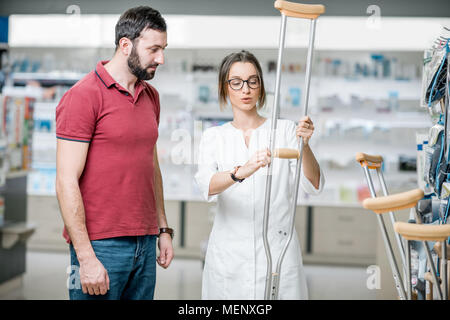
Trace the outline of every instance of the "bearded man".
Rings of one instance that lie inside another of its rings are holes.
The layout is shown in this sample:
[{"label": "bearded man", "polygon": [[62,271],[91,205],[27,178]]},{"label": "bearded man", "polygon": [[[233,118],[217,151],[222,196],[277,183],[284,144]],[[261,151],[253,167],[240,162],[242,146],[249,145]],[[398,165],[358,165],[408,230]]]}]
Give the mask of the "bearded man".
[{"label": "bearded man", "polygon": [[[95,69],[75,84],[62,98],[56,109],[57,165],[56,191],[64,224],[63,235],[69,245],[73,273],[70,279],[76,279],[79,283],[69,281],[69,295],[71,300],[92,299],[153,299],[156,279],[156,263],[167,269],[173,257],[173,230],[168,227],[164,209],[163,188],[156,147],[160,110],[159,95],[155,88],[146,82],[154,77],[157,67],[164,63],[164,50],[167,45],[166,22],[159,12],[147,6],[141,6],[127,10],[122,14],[115,28],[115,53],[110,61],[100,61]],[[156,244],[160,248],[160,256],[156,257]]]}]

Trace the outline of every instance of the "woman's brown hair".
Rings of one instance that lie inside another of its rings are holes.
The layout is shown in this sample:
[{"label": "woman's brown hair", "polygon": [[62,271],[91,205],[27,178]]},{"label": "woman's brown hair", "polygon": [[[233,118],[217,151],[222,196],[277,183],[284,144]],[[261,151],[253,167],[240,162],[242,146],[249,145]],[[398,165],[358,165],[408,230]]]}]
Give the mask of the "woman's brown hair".
[{"label": "woman's brown hair", "polygon": [[251,53],[247,51],[243,50],[242,51],[229,54],[222,61],[221,65],[219,69],[218,84],[218,91],[219,103],[221,110],[227,105],[228,91],[228,76],[232,65],[236,62],[250,63],[253,64],[257,71],[260,82],[260,95],[258,101],[258,108],[260,108],[265,104],[266,96],[263,78],[262,70],[260,65],[256,57]]}]

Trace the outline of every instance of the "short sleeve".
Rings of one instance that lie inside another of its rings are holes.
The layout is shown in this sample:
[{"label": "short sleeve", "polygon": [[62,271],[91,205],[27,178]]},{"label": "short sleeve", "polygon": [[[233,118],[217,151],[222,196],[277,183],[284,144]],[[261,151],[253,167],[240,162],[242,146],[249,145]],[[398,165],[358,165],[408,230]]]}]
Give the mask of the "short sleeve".
[{"label": "short sleeve", "polygon": [[95,130],[96,116],[91,98],[88,97],[86,93],[82,93],[72,88],[64,94],[56,109],[56,137],[59,139],[83,142],[89,143],[91,140]]},{"label": "short sleeve", "polygon": [[199,145],[198,156],[198,170],[195,175],[195,179],[203,197],[203,198],[209,202],[216,201],[217,199],[217,195],[209,196],[209,188],[211,179],[214,174],[218,172],[218,167],[216,159],[216,149],[217,143],[216,139],[217,129],[213,127],[206,130],[203,134]]},{"label": "short sleeve", "polygon": [[[320,174],[319,183],[319,187],[320,188],[316,189],[309,179],[305,177],[303,169],[303,165],[302,164],[301,171],[300,183],[303,190],[308,194],[313,195],[317,195],[321,193],[323,189],[325,182],[324,174],[321,168],[319,166]],[[298,140],[296,134],[296,124],[292,121],[287,121],[286,126],[286,132],[287,136],[286,139],[290,148],[298,149],[299,147]],[[295,177],[296,166],[297,164],[297,160],[291,158],[290,163],[290,168],[291,174]]]}]

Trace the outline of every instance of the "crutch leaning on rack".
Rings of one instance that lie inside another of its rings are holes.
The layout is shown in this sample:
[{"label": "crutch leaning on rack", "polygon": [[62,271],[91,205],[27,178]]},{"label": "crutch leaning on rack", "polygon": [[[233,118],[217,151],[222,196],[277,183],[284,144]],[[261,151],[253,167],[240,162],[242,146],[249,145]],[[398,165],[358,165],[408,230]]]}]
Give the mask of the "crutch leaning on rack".
[{"label": "crutch leaning on rack", "polygon": [[[450,225],[435,225],[419,224],[400,222],[395,222],[394,227],[395,232],[401,235],[406,241],[406,246],[405,250],[406,256],[406,271],[407,273],[405,286],[401,285],[400,290],[403,296],[406,291],[406,298],[412,300],[411,263],[411,252],[410,241],[423,241],[424,246],[427,250],[427,258],[431,267],[431,273],[434,283],[439,283],[441,282],[437,275],[435,266],[428,245],[428,241],[440,241],[443,247],[442,252],[443,257],[441,270],[445,270],[441,275],[443,284],[442,289],[437,285],[439,298],[445,300],[448,298],[447,278],[447,256],[446,243],[447,239],[450,235]],[[417,212],[417,204],[419,200],[423,198],[424,192],[420,189],[417,189],[388,196],[364,199],[363,203],[363,207],[373,211],[379,215],[388,212],[393,212],[399,210],[410,208],[415,208],[416,218],[420,218]]]},{"label": "crutch leaning on rack", "polygon": [[[279,46],[277,66],[274,102],[272,110],[272,123],[269,142],[270,150],[274,150],[275,144],[275,133],[277,128],[277,124],[280,95],[282,57],[285,41],[286,22],[288,17],[307,19],[311,21],[309,42],[306,71],[304,102],[304,116],[307,116],[308,107],[311,70],[315,31],[316,19],[326,11],[324,5],[308,5],[277,0],[273,6],[281,12],[281,24],[279,40]],[[268,231],[270,200],[272,177],[272,165],[268,165],[268,173],[266,181],[266,187],[264,208],[263,229],[263,240],[267,261],[266,282],[264,299],[269,300],[278,299],[278,290],[280,281],[279,277],[284,256],[291,240],[294,228],[295,214],[300,179],[303,150],[303,140],[300,139],[298,148],[299,154],[297,161],[295,180],[295,189],[293,199],[292,212],[290,218],[290,225],[289,234],[278,259],[275,273],[272,269],[272,258],[268,241]]]},{"label": "crutch leaning on rack", "polygon": [[[388,196],[388,191],[381,168],[383,164],[383,158],[378,155],[370,155],[363,153],[356,153],[356,161],[360,164],[364,171],[367,184],[372,198],[376,198],[377,197],[371,175],[369,170],[376,170],[379,182],[384,196]],[[377,219],[383,240],[391,269],[398,294],[401,299],[405,299],[406,297],[403,287],[398,266],[394,254],[390,239],[387,232],[385,223],[381,215],[377,215]],[[395,234],[396,241],[400,254],[404,268],[404,275],[406,275],[406,263],[403,245],[399,235]],[[396,220],[393,212],[390,210],[389,215],[392,226],[395,224]]]},{"label": "crutch leaning on rack", "polygon": [[[443,255],[444,253],[442,247],[442,243],[440,242],[436,242],[433,248],[434,252],[436,252],[437,255],[439,259],[443,259]],[[449,288],[450,289],[450,264],[447,263],[447,276],[448,274],[447,279],[447,288]],[[447,242],[446,248],[447,262],[450,258],[450,247]],[[441,279],[441,283],[435,285],[441,285],[441,289],[442,287],[442,283],[443,281]],[[431,280],[433,281],[431,281],[434,285],[434,281],[432,278]],[[442,274],[442,269],[441,272]]]}]

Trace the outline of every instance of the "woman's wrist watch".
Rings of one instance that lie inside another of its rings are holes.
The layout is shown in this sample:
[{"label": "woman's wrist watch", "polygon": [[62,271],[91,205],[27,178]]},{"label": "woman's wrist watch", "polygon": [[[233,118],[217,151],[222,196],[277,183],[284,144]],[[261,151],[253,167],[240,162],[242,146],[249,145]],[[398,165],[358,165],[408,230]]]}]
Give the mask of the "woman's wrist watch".
[{"label": "woman's wrist watch", "polygon": [[172,240],[174,236],[174,230],[171,228],[165,227],[167,228],[161,228],[159,229],[159,233],[158,237],[163,233],[167,233],[171,236]]},{"label": "woman's wrist watch", "polygon": [[241,183],[241,182],[245,180],[245,178],[240,179],[235,176],[235,175],[237,171],[241,166],[236,166],[230,173],[230,175],[233,181]]}]

